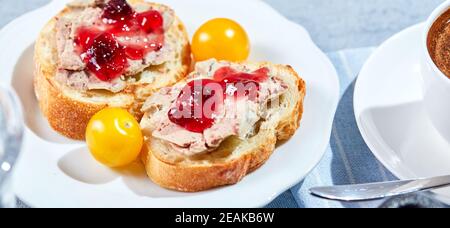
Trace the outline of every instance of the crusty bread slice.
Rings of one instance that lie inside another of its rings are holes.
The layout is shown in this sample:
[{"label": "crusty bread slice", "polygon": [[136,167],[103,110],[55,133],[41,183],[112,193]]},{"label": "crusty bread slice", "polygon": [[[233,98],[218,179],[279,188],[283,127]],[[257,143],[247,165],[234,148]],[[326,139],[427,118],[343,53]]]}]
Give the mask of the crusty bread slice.
[{"label": "crusty bread slice", "polygon": [[[280,99],[281,104],[270,118],[261,123],[258,132],[252,137],[244,141],[236,137],[232,137],[225,140],[218,149],[212,152],[191,157],[181,155],[173,150],[168,144],[146,133],[146,145],[143,150],[142,157],[148,175],[154,182],[163,187],[170,189],[187,192],[195,192],[237,183],[249,173],[257,169],[267,161],[275,149],[277,142],[289,139],[299,127],[303,112],[303,103],[306,92],[306,84],[290,66],[278,65],[267,63],[242,63],[249,69],[255,70],[263,67],[267,67],[288,86],[288,90]],[[147,112],[142,119],[141,125],[145,127],[151,117]]]},{"label": "crusty bread slice", "polygon": [[[85,130],[89,120],[95,113],[106,107],[116,107],[128,109],[139,121],[143,115],[140,110],[143,103],[147,97],[151,95],[153,91],[173,84],[185,77],[191,66],[191,57],[189,41],[186,29],[178,17],[176,18],[170,29],[166,33],[166,42],[170,43],[174,50],[171,54],[171,60],[159,66],[152,66],[144,70],[139,81],[127,84],[126,89],[118,93],[114,93],[107,91],[93,90],[85,92],[76,90],[60,84],[54,79],[58,69],[58,57],[56,43],[56,25],[58,17],[67,16],[71,16],[76,17],[76,8],[67,7],[50,21],[43,29],[35,45],[35,92],[39,102],[40,108],[48,120],[52,128],[63,135],[73,139],[82,140],[85,136]],[[165,6],[154,3],[147,3],[142,0],[127,0],[133,6],[140,4],[149,4],[156,8]]]}]

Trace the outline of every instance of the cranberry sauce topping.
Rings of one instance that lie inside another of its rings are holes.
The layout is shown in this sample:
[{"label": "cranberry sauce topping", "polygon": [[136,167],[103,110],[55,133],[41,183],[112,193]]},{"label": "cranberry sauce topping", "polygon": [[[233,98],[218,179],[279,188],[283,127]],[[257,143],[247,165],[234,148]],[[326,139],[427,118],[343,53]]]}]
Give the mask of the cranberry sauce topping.
[{"label": "cranberry sauce topping", "polygon": [[269,69],[267,68],[262,68],[258,70],[251,73],[238,72],[233,69],[229,67],[224,67],[217,70],[214,75],[214,79],[217,81],[223,81],[227,83],[251,82],[256,82],[254,83],[262,82],[266,81],[268,78]]},{"label": "cranberry sauce topping", "polygon": [[163,23],[164,23],[162,15],[158,11],[152,10],[137,14],[125,0],[110,0],[104,7],[101,20],[96,27],[82,27],[77,30],[77,35],[75,39],[75,43],[79,52],[89,71],[96,75],[101,81],[108,81],[116,78],[123,74],[128,66],[127,59],[136,60],[143,60],[147,54],[154,51],[158,51],[163,47],[164,39]]},{"label": "cranberry sauce topping", "polygon": [[[268,80],[269,68],[262,68],[252,73],[238,72],[229,67],[223,67],[216,71],[213,79],[200,79],[189,82],[183,89],[175,102],[175,107],[170,110],[168,114],[170,121],[180,126],[189,131],[197,133],[202,133],[213,126],[214,122],[214,117],[223,105],[225,99],[232,97],[239,98],[251,96],[251,94],[256,94],[259,89],[259,83]],[[246,86],[242,88],[239,84]]]},{"label": "cranberry sauce topping", "polygon": [[90,47],[86,50],[83,50],[84,54],[83,59],[87,62],[87,66],[89,70],[95,74],[99,79],[103,81],[107,81],[113,79],[116,75],[120,75],[122,71],[123,72],[127,65],[127,59],[125,55],[125,51],[123,47],[114,39],[114,36],[108,33],[101,33],[91,41],[90,39],[84,43],[92,43],[86,47]]},{"label": "cranberry sauce topping", "polygon": [[189,82],[180,94],[177,100],[176,99],[175,107],[170,110],[168,115],[170,120],[174,123],[192,132],[198,133],[202,133],[206,129],[211,128],[214,122],[212,115],[212,111],[208,116],[208,113],[203,111],[203,106],[205,101],[212,98],[214,95],[213,89],[209,87],[215,84],[217,85],[217,82],[209,79],[202,79]]},{"label": "cranberry sauce topping", "polygon": [[144,31],[148,33],[162,32],[163,31],[159,31],[163,28],[163,23],[164,23],[162,15],[157,11],[151,10],[153,11],[149,11],[138,14],[136,18],[139,24]]},{"label": "cranberry sauce topping", "polygon": [[129,20],[132,16],[134,12],[130,5],[124,0],[110,0],[104,8],[103,16],[101,17],[117,21],[124,21]]}]

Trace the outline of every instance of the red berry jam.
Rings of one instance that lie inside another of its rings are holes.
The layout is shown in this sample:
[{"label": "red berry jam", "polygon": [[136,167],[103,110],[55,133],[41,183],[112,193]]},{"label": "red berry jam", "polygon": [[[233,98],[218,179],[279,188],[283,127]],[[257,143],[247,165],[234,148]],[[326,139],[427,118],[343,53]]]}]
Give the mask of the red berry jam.
[{"label": "red berry jam", "polygon": [[83,60],[87,65],[88,70],[98,77],[101,81],[109,81],[122,75],[128,66],[128,59],[133,60],[143,60],[147,54],[154,51],[158,51],[163,47],[164,41],[164,31],[163,27],[164,21],[162,16],[158,11],[152,10],[137,14],[125,0],[111,0],[104,6],[102,17],[95,27],[82,27],[78,29],[75,41],[79,53]]},{"label": "red berry jam", "polygon": [[[229,67],[223,67],[216,71],[213,79],[200,79],[189,82],[183,89],[175,102],[175,107],[170,110],[168,114],[170,121],[191,132],[198,133],[202,133],[213,126],[214,122],[214,116],[223,105],[225,99],[231,96],[241,98],[259,90],[259,83],[268,80],[269,68],[262,68],[252,73],[238,72]],[[233,94],[230,94],[228,88],[233,85]],[[245,85],[246,87],[238,87],[237,84]],[[215,96],[217,93],[222,93],[223,96]],[[212,106],[205,108],[207,102]],[[246,91],[239,91],[239,88],[245,89]],[[248,91],[250,89],[258,90],[256,91]],[[254,86],[248,85],[252,82]],[[218,97],[222,100],[217,100]]]},{"label": "red berry jam", "polygon": [[262,68],[258,70],[251,73],[238,72],[233,69],[229,67],[223,67],[215,72],[214,77],[215,80],[221,82],[225,90],[231,86],[236,87],[231,91],[234,91],[234,94],[224,94],[229,96],[233,95],[238,97],[236,98],[248,97],[252,100],[256,99],[258,94],[257,93],[259,90],[259,83],[267,80],[268,78],[269,68]]},{"label": "red berry jam", "polygon": [[208,90],[208,87],[212,85],[217,84],[217,82],[209,79],[202,79],[189,82],[184,89],[183,89],[175,103],[175,107],[170,110],[168,115],[170,120],[174,123],[184,128],[189,131],[197,133],[202,133],[206,129],[212,127],[214,120],[211,114],[209,115],[203,111],[203,106],[204,102],[214,96],[214,92],[212,90]]},{"label": "red berry jam", "polygon": [[87,30],[85,33],[82,33],[85,40],[85,43],[89,43],[90,45],[84,47],[88,48],[82,51],[85,53],[82,58],[87,64],[87,68],[97,76],[100,80],[104,81],[108,81],[117,77],[120,76],[125,69],[128,65],[127,59],[126,57],[124,48],[120,45],[112,34],[105,32],[98,35],[90,37],[92,34],[92,32]]},{"label": "red berry jam", "polygon": [[229,67],[224,67],[217,70],[214,75],[214,79],[217,81],[223,81],[227,83],[252,82],[258,83],[259,82],[263,82],[267,80],[268,78],[269,69],[267,68],[262,68],[258,70],[251,73],[238,72],[233,69]]},{"label": "red berry jam", "polygon": [[104,8],[103,16],[102,17],[106,19],[117,21],[124,21],[128,20],[133,16],[134,12],[132,8],[126,1],[127,0],[110,0],[106,5]]},{"label": "red berry jam", "polygon": [[139,24],[143,29],[145,32],[149,33],[156,32],[160,32],[159,30],[163,28],[163,23],[164,23],[162,15],[157,11],[153,10],[150,11],[141,13],[137,15],[137,20]]}]

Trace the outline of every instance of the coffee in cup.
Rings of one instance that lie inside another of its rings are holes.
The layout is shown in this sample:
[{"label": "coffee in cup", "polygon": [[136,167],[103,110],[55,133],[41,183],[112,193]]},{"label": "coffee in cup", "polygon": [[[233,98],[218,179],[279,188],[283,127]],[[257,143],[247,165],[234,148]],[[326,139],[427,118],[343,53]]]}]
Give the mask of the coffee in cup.
[{"label": "coffee in cup", "polygon": [[424,26],[421,48],[422,50],[422,67],[421,65],[424,93],[424,98],[423,102],[426,112],[437,131],[450,143],[450,68],[450,0],[447,0],[442,4],[433,12]]},{"label": "coffee in cup", "polygon": [[450,78],[450,10],[448,10],[440,16],[438,18],[433,24],[430,29],[428,33],[427,44],[429,53],[433,61],[436,65],[446,76]]}]

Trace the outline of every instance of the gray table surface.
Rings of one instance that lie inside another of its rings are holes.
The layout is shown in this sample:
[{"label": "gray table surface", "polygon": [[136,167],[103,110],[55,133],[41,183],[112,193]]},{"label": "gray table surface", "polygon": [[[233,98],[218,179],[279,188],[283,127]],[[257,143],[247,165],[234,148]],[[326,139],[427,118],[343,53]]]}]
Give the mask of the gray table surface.
[{"label": "gray table surface", "polygon": [[[371,46],[376,46],[392,35],[411,25],[424,21],[433,9],[444,0],[264,0],[288,18],[295,22],[304,26],[311,34],[312,38],[324,52],[330,52],[338,50]],[[24,13],[42,6],[49,2],[49,0],[0,0],[0,28]],[[19,202],[19,207],[25,207],[27,206]]]},{"label": "gray table surface", "polygon": [[[304,26],[310,32],[313,39],[323,51],[328,52],[343,49],[354,48],[379,45],[383,41],[397,32],[409,26],[425,20],[430,13],[442,0],[264,0],[290,19]],[[46,4],[50,0],[0,0],[0,27],[2,27],[10,21],[22,14],[26,12]]]}]

